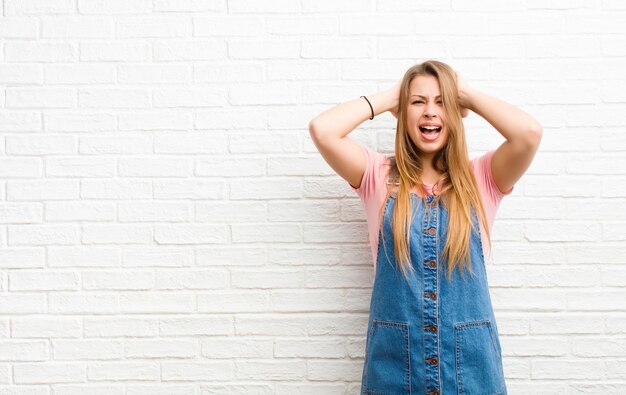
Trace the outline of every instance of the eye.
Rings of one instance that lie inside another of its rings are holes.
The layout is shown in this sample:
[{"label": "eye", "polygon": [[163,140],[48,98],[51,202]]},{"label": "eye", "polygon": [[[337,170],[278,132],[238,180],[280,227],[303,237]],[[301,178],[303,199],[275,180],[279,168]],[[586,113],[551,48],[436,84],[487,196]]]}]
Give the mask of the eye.
[{"label": "eye", "polygon": [[411,104],[419,103],[423,103],[423,101],[422,100],[418,100],[416,101],[415,101]]}]

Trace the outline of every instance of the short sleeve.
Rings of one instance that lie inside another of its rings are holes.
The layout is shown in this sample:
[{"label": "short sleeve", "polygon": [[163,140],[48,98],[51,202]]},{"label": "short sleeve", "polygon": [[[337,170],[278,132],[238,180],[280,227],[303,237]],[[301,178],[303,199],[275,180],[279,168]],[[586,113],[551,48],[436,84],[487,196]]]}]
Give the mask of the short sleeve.
[{"label": "short sleeve", "polygon": [[[478,184],[484,205],[487,223],[491,231],[497,211],[502,198],[512,193],[514,186],[507,191],[503,192],[499,190],[493,178],[491,167],[491,159],[496,150],[492,150],[472,160],[473,168],[475,177]],[[482,231],[483,252],[486,259],[492,255],[488,245],[486,234]]]},{"label": "short sleeve", "polygon": [[494,180],[491,169],[491,161],[495,150],[491,150],[481,156],[474,159],[474,169],[478,184],[483,194],[484,198],[488,198],[492,206],[497,206],[504,196],[510,195],[515,187],[513,186],[507,191],[501,192]]},{"label": "short sleeve", "polygon": [[364,202],[374,195],[377,189],[381,185],[383,174],[382,172],[384,163],[387,159],[386,156],[366,146],[360,145],[364,153],[366,161],[366,165],[365,170],[358,188],[350,184],[350,186],[359,196]]},{"label": "short sleeve", "polygon": [[375,268],[377,256],[376,254],[378,247],[378,237],[380,230],[381,219],[379,215],[379,211],[385,201],[387,192],[386,181],[390,160],[384,155],[366,146],[361,145],[366,161],[365,170],[358,188],[349,184],[352,189],[358,194],[362,201],[365,210],[368,227],[368,237],[371,248],[373,261]]}]

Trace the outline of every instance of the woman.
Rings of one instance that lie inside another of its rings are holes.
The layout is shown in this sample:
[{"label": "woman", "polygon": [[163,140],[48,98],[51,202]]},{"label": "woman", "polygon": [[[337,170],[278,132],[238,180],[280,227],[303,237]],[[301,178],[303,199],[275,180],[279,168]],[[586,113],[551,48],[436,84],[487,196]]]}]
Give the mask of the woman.
[{"label": "woman", "polygon": [[[361,394],[506,394],[499,335],[491,303],[485,267],[485,257],[490,256],[490,231],[500,199],[512,192],[514,186],[530,165],[541,141],[542,127],[536,120],[518,108],[473,89],[449,66],[432,59],[411,67],[392,89],[339,104],[315,117],[309,124],[311,137],[324,159],[360,196],[365,206],[375,269],[361,388]],[[394,156],[389,158],[348,138],[348,134],[363,122],[389,110],[397,119]],[[506,140],[498,148],[469,161],[462,119],[470,110],[486,119]]]}]

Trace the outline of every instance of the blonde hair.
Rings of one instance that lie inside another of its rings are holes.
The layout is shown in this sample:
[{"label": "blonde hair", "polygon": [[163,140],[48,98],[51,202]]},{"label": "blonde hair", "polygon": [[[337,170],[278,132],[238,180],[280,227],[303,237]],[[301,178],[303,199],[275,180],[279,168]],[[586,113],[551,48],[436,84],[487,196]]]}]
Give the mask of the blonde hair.
[{"label": "blonde hair", "polygon": [[[414,270],[410,258],[410,226],[413,212],[410,194],[412,187],[416,185],[420,192],[425,208],[427,192],[421,180],[424,167],[419,150],[409,136],[407,124],[407,110],[409,99],[409,85],[416,76],[429,75],[434,76],[438,81],[443,103],[445,122],[448,129],[448,139],[445,146],[435,154],[432,160],[434,168],[444,174],[433,188],[433,193],[440,197],[440,203],[445,205],[448,210],[447,237],[441,258],[448,261],[447,274],[448,280],[457,266],[460,270],[463,277],[463,267],[471,271],[472,266],[470,250],[471,230],[476,228],[472,222],[471,209],[472,205],[484,227],[491,250],[490,233],[477,182],[471,169],[457,89],[456,76],[452,68],[446,64],[435,60],[429,60],[413,66],[407,70],[401,83],[395,140],[395,157],[390,157],[389,180],[399,183],[392,221],[392,229],[396,262],[406,277],[409,270]],[[388,189],[385,203],[391,194],[391,189]],[[386,204],[382,204],[379,214],[382,219],[382,210]],[[381,219],[381,228],[384,234],[384,225]]]}]

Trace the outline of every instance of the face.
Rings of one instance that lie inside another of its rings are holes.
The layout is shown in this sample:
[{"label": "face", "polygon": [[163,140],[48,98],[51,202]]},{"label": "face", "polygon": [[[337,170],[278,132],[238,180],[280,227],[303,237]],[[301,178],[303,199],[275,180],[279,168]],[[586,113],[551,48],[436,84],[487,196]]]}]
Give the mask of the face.
[{"label": "face", "polygon": [[[409,98],[407,110],[408,132],[411,139],[422,154],[426,157],[431,157],[445,146],[448,138],[448,130],[445,123],[444,109],[438,81],[436,77],[429,75],[422,75],[414,78],[409,85]],[[434,127],[439,129],[433,131],[426,130]]]}]

